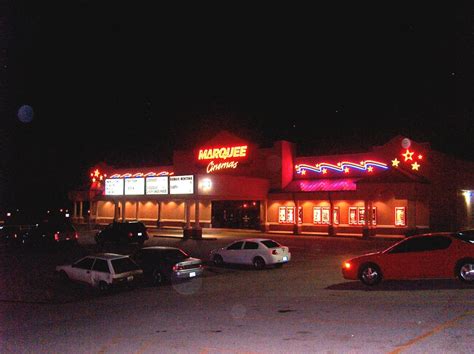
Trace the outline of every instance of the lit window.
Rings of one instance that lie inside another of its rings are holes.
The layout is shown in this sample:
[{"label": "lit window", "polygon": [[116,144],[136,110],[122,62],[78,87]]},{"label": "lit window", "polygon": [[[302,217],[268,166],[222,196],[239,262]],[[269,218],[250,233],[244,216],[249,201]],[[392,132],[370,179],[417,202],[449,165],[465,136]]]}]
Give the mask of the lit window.
[{"label": "lit window", "polygon": [[[329,217],[330,213],[330,207],[313,207],[313,223],[316,224],[326,224],[326,225],[330,223]],[[334,206],[333,211],[333,224],[339,224],[339,208]]]},{"label": "lit window", "polygon": [[[295,207],[279,207],[279,223],[295,224]],[[300,206],[298,215],[299,223],[302,223],[302,209]]]},{"label": "lit window", "polygon": [[395,210],[395,226],[406,226],[406,211],[405,207],[396,207]]}]

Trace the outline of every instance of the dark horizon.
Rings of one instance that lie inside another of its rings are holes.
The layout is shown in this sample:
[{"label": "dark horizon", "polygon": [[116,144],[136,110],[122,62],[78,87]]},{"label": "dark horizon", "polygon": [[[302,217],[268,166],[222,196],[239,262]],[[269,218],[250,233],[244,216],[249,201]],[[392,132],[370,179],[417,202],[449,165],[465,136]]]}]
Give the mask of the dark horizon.
[{"label": "dark horizon", "polygon": [[[416,141],[430,143],[433,149],[474,162],[472,139],[474,131],[472,85],[473,79],[473,27],[469,5],[454,4],[449,8],[431,4],[429,12],[421,5],[398,6],[365,9],[361,6],[313,10],[281,8],[273,10],[217,9],[211,14],[202,9],[189,13],[104,2],[81,1],[41,3],[21,1],[6,1],[2,8],[0,71],[6,84],[1,87],[2,142],[1,209],[17,205],[59,205],[66,202],[67,191],[87,180],[89,168],[101,161],[114,165],[170,164],[173,150],[189,147],[225,129],[261,145],[267,145],[277,140],[288,140],[297,144],[298,155],[310,155],[365,151],[398,135],[404,135]],[[19,116],[18,111],[24,105],[32,106],[33,116]]]}]

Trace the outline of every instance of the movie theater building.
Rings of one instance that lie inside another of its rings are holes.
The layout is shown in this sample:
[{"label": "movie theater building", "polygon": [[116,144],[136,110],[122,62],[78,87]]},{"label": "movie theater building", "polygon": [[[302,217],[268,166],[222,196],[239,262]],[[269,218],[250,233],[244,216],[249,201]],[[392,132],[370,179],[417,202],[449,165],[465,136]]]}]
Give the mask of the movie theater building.
[{"label": "movie theater building", "polygon": [[103,224],[116,220],[140,220],[151,226],[182,228],[185,237],[201,237],[203,228],[243,228],[299,234],[312,233],[328,235],[341,234],[377,235],[405,234],[421,230],[450,230],[474,227],[474,212],[472,207],[474,187],[474,163],[460,160],[431,149],[429,143],[420,143],[403,136],[395,137],[382,146],[375,146],[365,153],[321,156],[298,156],[296,144],[286,141],[278,141],[269,147],[261,147],[224,130],[209,141],[191,150],[176,150],[173,155],[173,164],[169,166],[148,166],[119,169],[103,164],[95,167],[91,173],[91,185],[89,191],[72,191],[69,195],[74,204],[74,216],[75,220]]}]

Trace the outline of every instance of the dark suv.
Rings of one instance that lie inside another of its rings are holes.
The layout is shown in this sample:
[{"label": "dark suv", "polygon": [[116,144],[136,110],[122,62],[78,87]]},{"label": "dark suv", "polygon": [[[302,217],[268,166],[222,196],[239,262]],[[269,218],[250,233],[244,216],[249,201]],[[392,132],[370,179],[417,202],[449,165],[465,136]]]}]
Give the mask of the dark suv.
[{"label": "dark suv", "polygon": [[141,222],[137,221],[127,221],[121,222],[115,221],[110,224],[104,229],[98,232],[95,237],[96,244],[102,245],[108,242],[113,242],[118,244],[137,243],[141,246],[149,238],[145,224]]}]

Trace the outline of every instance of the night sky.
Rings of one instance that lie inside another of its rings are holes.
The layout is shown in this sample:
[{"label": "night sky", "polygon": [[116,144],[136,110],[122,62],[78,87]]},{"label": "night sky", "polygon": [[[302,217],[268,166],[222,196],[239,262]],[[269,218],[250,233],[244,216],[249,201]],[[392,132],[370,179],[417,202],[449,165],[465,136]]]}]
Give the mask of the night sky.
[{"label": "night sky", "polygon": [[[474,32],[473,7],[452,2],[427,2],[370,6],[340,4],[329,7],[274,6],[270,7],[211,6],[182,4],[175,8],[167,8],[156,2],[147,7],[130,2],[88,1],[32,1],[13,0],[0,3],[0,97],[1,131],[0,210],[19,207],[46,208],[67,205],[66,193],[86,181],[89,168],[101,160],[113,165],[131,167],[171,163],[172,150],[189,148],[225,129],[264,146],[280,139],[296,142],[298,155],[356,152],[364,151],[399,134],[417,141],[428,142],[437,150],[474,161],[473,134]],[[33,107],[33,117],[25,111],[18,112],[24,104]]]}]

